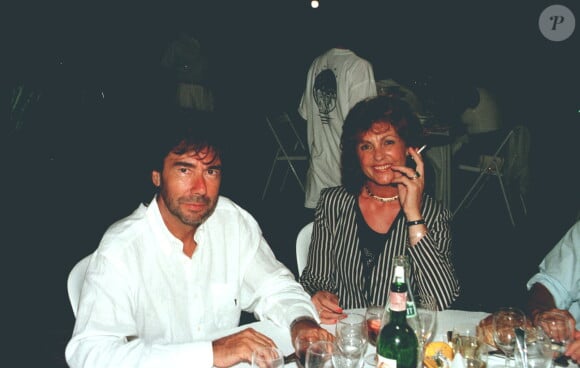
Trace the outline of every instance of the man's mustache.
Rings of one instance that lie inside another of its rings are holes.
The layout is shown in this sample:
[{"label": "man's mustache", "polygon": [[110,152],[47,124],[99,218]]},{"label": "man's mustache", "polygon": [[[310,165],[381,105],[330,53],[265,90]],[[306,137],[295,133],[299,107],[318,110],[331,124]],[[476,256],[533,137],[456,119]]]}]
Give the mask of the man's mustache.
[{"label": "man's mustache", "polygon": [[208,197],[204,196],[193,196],[189,197],[183,198],[180,199],[180,203],[195,203],[208,204],[210,203],[210,199]]}]

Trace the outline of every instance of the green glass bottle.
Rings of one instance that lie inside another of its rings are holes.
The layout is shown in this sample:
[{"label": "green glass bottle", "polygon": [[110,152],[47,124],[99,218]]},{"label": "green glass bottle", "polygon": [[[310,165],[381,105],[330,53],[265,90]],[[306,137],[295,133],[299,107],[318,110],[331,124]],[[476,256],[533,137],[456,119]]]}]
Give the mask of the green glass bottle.
[{"label": "green glass bottle", "polygon": [[[399,255],[395,256],[393,270],[399,265],[404,267],[405,278],[405,282],[407,285],[407,296],[406,300],[407,306],[407,321],[410,326],[415,330],[420,328],[415,304],[413,294],[411,290],[410,277],[409,278],[411,267],[409,257],[406,255]],[[390,294],[385,305],[385,312],[382,319],[381,326],[382,326],[388,323],[390,316],[389,310],[390,298]],[[391,279],[391,284],[394,277],[394,273],[393,275],[393,279]]]},{"label": "green glass bottle", "polygon": [[378,368],[416,368],[418,361],[418,340],[413,328],[407,323],[407,292],[408,286],[405,281],[405,268],[399,265],[395,266],[393,281],[390,290],[389,317],[389,322],[383,326],[379,335],[377,343]]}]

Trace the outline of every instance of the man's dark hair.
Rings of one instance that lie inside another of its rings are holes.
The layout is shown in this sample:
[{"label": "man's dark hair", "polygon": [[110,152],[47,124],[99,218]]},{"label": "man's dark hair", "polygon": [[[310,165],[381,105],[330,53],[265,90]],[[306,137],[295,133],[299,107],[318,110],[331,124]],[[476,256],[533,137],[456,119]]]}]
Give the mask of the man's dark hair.
[{"label": "man's dark hair", "polygon": [[202,112],[191,110],[179,110],[170,115],[169,119],[159,128],[154,130],[154,136],[152,137],[153,145],[151,160],[152,169],[161,172],[163,168],[163,163],[166,156],[170,153],[181,154],[192,151],[199,152],[209,147],[215,154],[215,158],[221,158],[223,166],[224,160],[224,150],[222,138],[226,132],[220,130],[220,125],[216,113],[210,112]]}]

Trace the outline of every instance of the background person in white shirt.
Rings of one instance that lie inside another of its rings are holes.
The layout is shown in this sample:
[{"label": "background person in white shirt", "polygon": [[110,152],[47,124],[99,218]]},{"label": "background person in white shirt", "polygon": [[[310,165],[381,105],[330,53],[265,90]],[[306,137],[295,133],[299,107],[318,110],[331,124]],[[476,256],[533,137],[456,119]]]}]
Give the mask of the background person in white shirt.
[{"label": "background person in white shirt", "polygon": [[307,136],[310,158],[305,187],[305,208],[315,209],[322,189],[341,185],[340,156],[340,139],[345,118],[352,107],[358,102],[368,97],[377,95],[373,69],[370,62],[362,58],[345,46],[351,42],[347,40],[351,31],[348,27],[338,27],[328,31],[332,33],[332,39],[342,41],[317,57],[312,63],[307,75],[306,85],[298,109],[300,116],[307,121]]},{"label": "background person in white shirt", "polygon": [[204,26],[203,22],[199,19],[183,20],[178,37],[174,40],[170,42],[162,57],[161,64],[167,75],[167,79],[171,81],[176,90],[175,94],[177,105],[183,108],[204,111],[214,111],[214,97],[210,69],[210,64],[208,53],[203,46],[199,36]]},{"label": "background person in white shirt", "polygon": [[277,260],[262,235],[260,228],[252,216],[229,199],[219,195],[222,173],[222,151],[218,142],[224,132],[210,114],[202,114],[203,121],[186,120],[187,124],[176,124],[175,129],[157,132],[158,148],[157,163],[150,176],[158,192],[148,206],[142,205],[132,214],[109,227],[90,261],[82,291],[73,335],[66,348],[66,361],[72,367],[226,367],[251,359],[252,351],[259,347],[276,345],[270,338],[250,328],[222,338],[220,331],[237,327],[242,310],[252,312],[259,319],[269,319],[276,324],[289,327],[292,338],[304,330],[314,335],[316,339],[332,340],[332,336],[318,325],[319,318],[309,296],[295,280],[292,272]]}]

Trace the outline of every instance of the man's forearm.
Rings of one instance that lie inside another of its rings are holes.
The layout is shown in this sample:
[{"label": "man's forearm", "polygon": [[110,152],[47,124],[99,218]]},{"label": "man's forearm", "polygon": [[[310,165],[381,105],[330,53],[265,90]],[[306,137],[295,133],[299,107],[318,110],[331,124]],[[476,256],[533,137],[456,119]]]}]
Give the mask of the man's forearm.
[{"label": "man's forearm", "polygon": [[534,321],[537,314],[543,311],[551,309],[556,308],[554,298],[545,286],[539,283],[535,283],[530,290],[527,305],[527,313],[530,318]]}]

